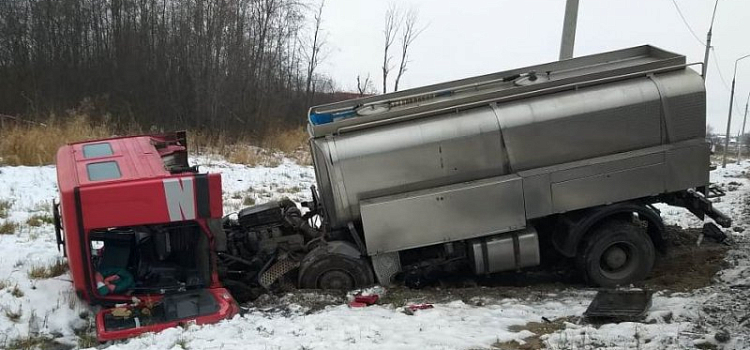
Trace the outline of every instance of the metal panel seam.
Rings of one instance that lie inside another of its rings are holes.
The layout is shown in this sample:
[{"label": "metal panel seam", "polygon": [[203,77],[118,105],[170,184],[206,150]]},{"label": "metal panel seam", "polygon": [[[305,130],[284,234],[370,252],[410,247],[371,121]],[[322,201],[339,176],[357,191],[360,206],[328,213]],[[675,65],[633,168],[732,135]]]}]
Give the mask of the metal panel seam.
[{"label": "metal panel seam", "polygon": [[670,125],[669,120],[671,114],[668,105],[668,97],[663,86],[656,78],[653,74],[649,74],[647,78],[654,83],[655,86],[660,97],[661,115],[661,125],[663,128],[662,140],[662,144],[666,144],[670,143]]},{"label": "metal panel seam", "polygon": [[625,169],[603,173],[596,174],[585,176],[574,178],[563,180],[564,181],[551,182],[552,185],[557,184],[563,184],[574,181],[579,181],[585,179],[596,177],[600,177],[604,175],[618,174],[620,173],[627,172],[635,170],[661,165],[663,166],[665,162],[661,161],[663,162],[652,163],[633,167]]},{"label": "metal panel seam", "polygon": [[74,198],[76,213],[76,220],[78,225],[79,241],[79,245],[81,250],[82,262],[85,284],[85,290],[90,299],[93,303],[98,303],[99,299],[92,289],[91,272],[89,268],[90,260],[88,256],[88,252],[89,250],[83,221],[82,204],[80,191],[80,187],[74,187]]},{"label": "metal panel seam", "polygon": [[[354,217],[351,207],[351,203],[349,203],[342,170],[341,169],[341,164],[339,161],[338,153],[335,139],[331,137],[329,142],[326,142],[329,150],[329,155],[331,159],[331,165],[335,179],[333,179],[332,183],[335,187],[335,192],[337,192],[340,198],[339,205],[334,204],[335,207],[347,204],[347,210],[349,213],[348,217]],[[337,218],[340,220],[338,213],[340,208],[334,208],[337,213]],[[332,190],[334,189],[333,185]]]},{"label": "metal panel seam", "polygon": [[505,139],[503,132],[504,131],[504,127],[499,114],[497,111],[497,103],[493,101],[490,105],[492,111],[495,116],[496,121],[498,126],[498,132],[500,139],[501,146],[503,154],[502,153],[503,159],[503,165],[505,169],[504,173],[513,173],[513,169],[508,152],[508,148],[506,144]]}]

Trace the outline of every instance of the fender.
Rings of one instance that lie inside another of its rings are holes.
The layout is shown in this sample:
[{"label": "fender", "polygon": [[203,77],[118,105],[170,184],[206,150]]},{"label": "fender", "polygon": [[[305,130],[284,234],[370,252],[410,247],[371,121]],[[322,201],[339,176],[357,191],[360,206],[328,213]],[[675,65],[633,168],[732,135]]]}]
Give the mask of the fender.
[{"label": "fender", "polygon": [[604,221],[613,217],[628,217],[636,212],[640,218],[648,222],[648,233],[657,249],[663,253],[666,249],[663,237],[665,226],[657,210],[644,204],[633,202],[622,202],[564,214],[559,217],[552,240],[557,251],[567,257],[574,257],[583,238],[594,228]]}]

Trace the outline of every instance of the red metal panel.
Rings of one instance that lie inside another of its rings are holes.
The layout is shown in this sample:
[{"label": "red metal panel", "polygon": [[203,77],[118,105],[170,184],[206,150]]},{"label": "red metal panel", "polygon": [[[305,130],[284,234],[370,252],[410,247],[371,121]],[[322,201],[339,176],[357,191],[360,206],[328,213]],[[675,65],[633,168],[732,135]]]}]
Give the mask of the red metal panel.
[{"label": "red metal panel", "polygon": [[224,216],[223,211],[222,184],[221,179],[221,175],[217,173],[208,174],[209,182],[210,206],[211,218],[220,218]]},{"label": "red metal panel", "polygon": [[147,179],[138,181],[114,182],[97,186],[85,187],[81,189],[81,198],[84,215],[84,226],[86,230],[123,226],[165,223],[170,222],[167,207],[162,179]]},{"label": "red metal panel", "polygon": [[76,292],[83,297],[87,299],[82,253],[80,249],[79,226],[77,220],[74,193],[74,188],[78,185],[77,176],[74,165],[73,152],[72,147],[66,146],[58,150],[56,161],[58,186],[60,193],[60,205],[64,235],[65,248],[68,258],[68,264]]},{"label": "red metal panel", "polygon": [[151,332],[158,332],[168,328],[175,327],[191,322],[199,325],[206,324],[215,323],[225,319],[230,319],[239,313],[239,307],[226,289],[221,288],[209,289],[219,304],[219,311],[213,314],[187,319],[180,320],[127,329],[107,331],[104,326],[104,318],[106,314],[112,312],[112,309],[105,309],[99,312],[96,317],[97,339],[101,342],[128,338],[137,336],[144,333]]}]

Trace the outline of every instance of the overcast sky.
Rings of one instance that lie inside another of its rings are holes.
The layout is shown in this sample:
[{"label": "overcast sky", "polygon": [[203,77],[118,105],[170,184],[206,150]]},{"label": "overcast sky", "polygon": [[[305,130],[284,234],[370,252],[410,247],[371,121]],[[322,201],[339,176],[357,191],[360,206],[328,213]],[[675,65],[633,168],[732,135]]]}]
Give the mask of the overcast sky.
[{"label": "overcast sky", "polygon": [[[418,8],[420,22],[427,27],[414,44],[410,54],[411,61],[401,84],[402,89],[558,60],[565,0],[403,0],[394,2],[404,9]],[[704,46],[692,35],[681,19],[671,0],[580,0],[578,23],[574,55],[579,56],[645,44],[649,44],[688,56],[689,63],[703,61]],[[320,70],[332,76],[341,90],[356,91],[356,76],[370,73],[377,89],[382,90],[381,74],[384,15],[390,0],[325,0],[323,28],[328,41],[328,54]],[[729,91],[735,59],[750,52],[750,0],[720,0],[714,26],[712,45],[716,54],[710,57],[707,85],[708,123],[721,133],[725,131],[729,101]],[[710,23],[714,0],[676,0],[687,21],[703,43]],[[738,65],[733,132],[739,131],[747,97],[750,90],[750,57]],[[720,78],[717,62],[725,81]]]}]

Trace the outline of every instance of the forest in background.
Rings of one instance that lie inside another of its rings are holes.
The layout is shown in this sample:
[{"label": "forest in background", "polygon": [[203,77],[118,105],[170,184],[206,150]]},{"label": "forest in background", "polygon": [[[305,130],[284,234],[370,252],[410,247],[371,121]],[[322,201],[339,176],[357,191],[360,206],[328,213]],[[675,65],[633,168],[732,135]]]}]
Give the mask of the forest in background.
[{"label": "forest in background", "polygon": [[323,4],[288,0],[2,0],[0,5],[0,113],[45,122],[52,114],[62,118],[73,110],[84,113],[94,123],[105,123],[116,130],[135,126],[146,131],[179,128],[218,132],[231,136],[239,133],[261,136],[271,131],[299,128],[305,120],[306,109],[312,104],[328,102],[335,97],[333,81],[317,72],[323,41],[319,36]]}]

